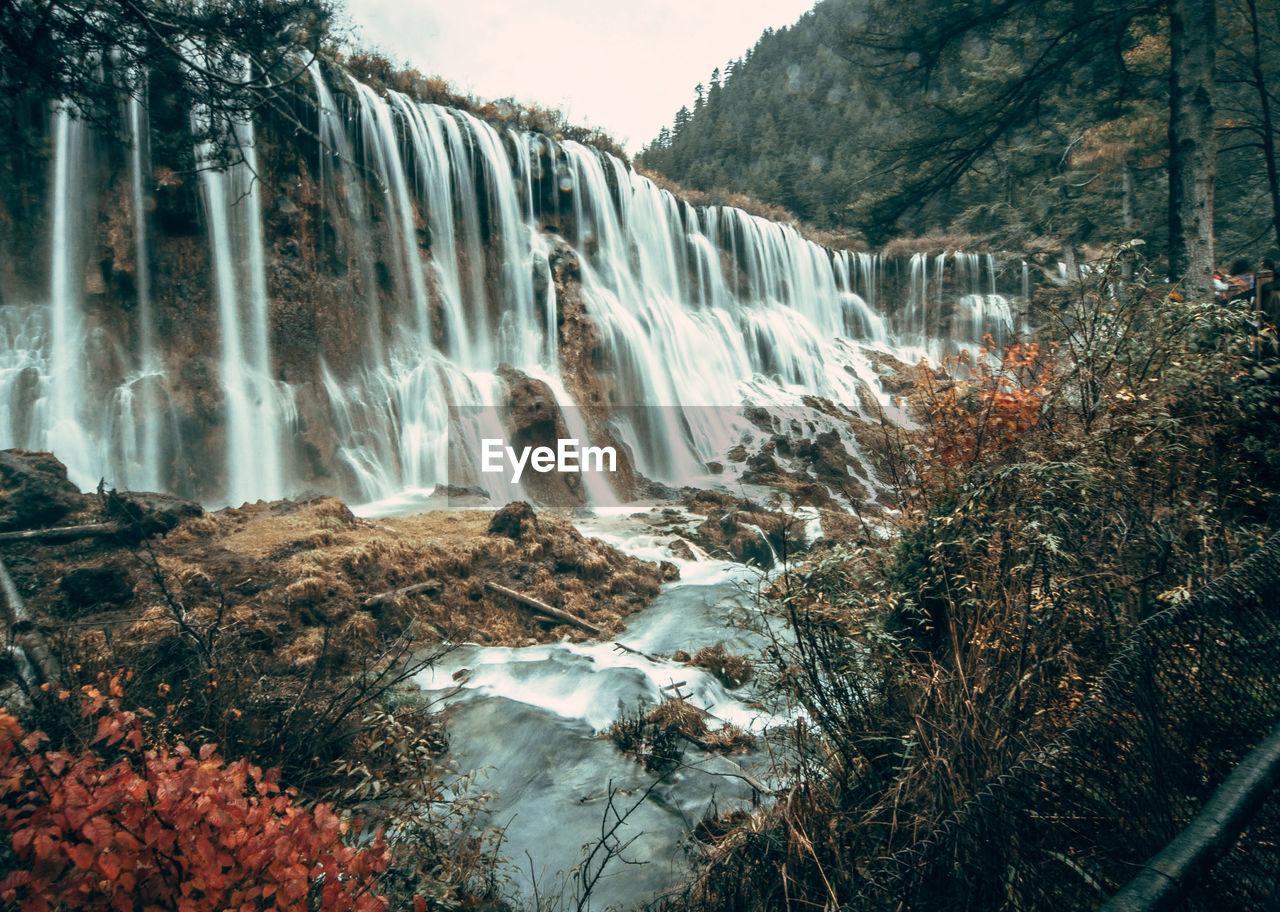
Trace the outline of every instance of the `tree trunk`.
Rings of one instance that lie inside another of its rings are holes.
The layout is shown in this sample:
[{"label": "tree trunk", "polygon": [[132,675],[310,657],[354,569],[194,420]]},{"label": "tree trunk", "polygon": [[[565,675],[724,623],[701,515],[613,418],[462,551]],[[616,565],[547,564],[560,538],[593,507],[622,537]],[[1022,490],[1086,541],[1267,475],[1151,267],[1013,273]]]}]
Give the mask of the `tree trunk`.
[{"label": "tree trunk", "polygon": [[1216,38],[1216,6],[1214,0],[1170,0],[1169,253],[1171,277],[1182,280],[1188,296],[1207,299],[1212,295],[1212,276],[1214,265],[1213,215],[1214,209],[1215,144],[1213,114],[1214,45]]},{"label": "tree trunk", "polygon": [[1272,220],[1277,246],[1280,247],[1280,172],[1278,174],[1271,102],[1263,67],[1263,53],[1261,47],[1261,34],[1256,0],[1247,0],[1252,40],[1252,81],[1258,97],[1263,149],[1272,211]]},{"label": "tree trunk", "polygon": [[[1134,183],[1131,169],[1127,160],[1122,163],[1122,226],[1126,243],[1133,237],[1135,222],[1133,208]],[[1127,251],[1121,264],[1121,274],[1123,279],[1128,280],[1133,277],[1133,258],[1132,251]]]}]

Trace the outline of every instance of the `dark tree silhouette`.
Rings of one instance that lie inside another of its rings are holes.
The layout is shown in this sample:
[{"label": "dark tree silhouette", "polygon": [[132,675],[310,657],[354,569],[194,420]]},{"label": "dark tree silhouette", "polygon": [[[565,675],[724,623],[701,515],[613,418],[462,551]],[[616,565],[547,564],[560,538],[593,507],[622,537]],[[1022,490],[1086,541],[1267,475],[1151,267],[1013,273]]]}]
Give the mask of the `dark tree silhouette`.
[{"label": "dark tree silhouette", "polygon": [[148,80],[186,111],[200,108],[214,124],[270,105],[285,110],[286,88],[301,76],[327,34],[333,14],[325,0],[0,0],[0,106],[8,113],[25,104],[59,101],[72,106],[79,116],[108,131],[117,123],[122,102],[130,95],[141,95]]}]

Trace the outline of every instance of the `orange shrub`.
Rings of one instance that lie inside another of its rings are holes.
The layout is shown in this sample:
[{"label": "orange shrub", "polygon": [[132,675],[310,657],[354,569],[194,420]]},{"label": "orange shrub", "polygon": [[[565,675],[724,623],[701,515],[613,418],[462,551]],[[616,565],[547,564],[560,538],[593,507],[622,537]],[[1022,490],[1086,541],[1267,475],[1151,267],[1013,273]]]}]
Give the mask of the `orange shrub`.
[{"label": "orange shrub", "polygon": [[997,366],[987,356],[996,345],[988,334],[976,360],[966,353],[944,360],[943,371],[954,378],[954,382],[940,386],[930,371],[917,383],[929,420],[929,430],[924,442],[927,464],[938,469],[949,469],[976,463],[1011,446],[1040,422],[1052,371],[1036,343],[1019,343],[1005,349]]},{"label": "orange shrub", "polygon": [[142,728],[136,715],[118,708],[119,681],[112,680],[109,699],[92,686],[83,688],[83,716],[98,726],[89,746],[77,753],[42,748],[49,740],[41,731],[27,733],[14,717],[0,710],[0,823],[10,835],[14,867],[0,881],[0,902],[27,912],[64,908],[80,910],[176,910],[192,912],[231,910],[341,910],[385,912],[386,902],[375,893],[376,878],[387,866],[388,854],[380,833],[361,849],[342,843],[349,827],[324,803],[307,811],[296,804],[293,792],[279,788],[274,770],[263,771],[245,761],[227,764],[209,744],[194,753],[181,743],[174,750],[145,748]]}]

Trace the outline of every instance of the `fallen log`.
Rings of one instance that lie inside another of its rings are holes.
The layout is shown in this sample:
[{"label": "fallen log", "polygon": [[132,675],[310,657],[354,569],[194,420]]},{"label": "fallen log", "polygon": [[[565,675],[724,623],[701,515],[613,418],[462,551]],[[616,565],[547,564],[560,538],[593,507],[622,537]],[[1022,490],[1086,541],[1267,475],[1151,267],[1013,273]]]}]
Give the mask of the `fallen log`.
[{"label": "fallen log", "polygon": [[546,617],[583,629],[599,637],[603,635],[602,628],[570,613],[524,594],[492,582],[485,582],[486,588],[498,594],[504,595],[531,610]]},{"label": "fallen log", "polygon": [[114,535],[119,534],[124,527],[118,522],[108,522],[106,523],[94,523],[71,526],[17,531],[0,532],[0,542],[33,540],[38,541],[52,541],[73,540],[79,538]]},{"label": "fallen log", "polygon": [[3,592],[5,602],[6,618],[12,630],[22,632],[30,629],[33,624],[33,618],[27,610],[19,592],[2,559],[0,559],[0,588]]},{"label": "fallen log", "polygon": [[365,599],[362,605],[367,609],[400,596],[407,595],[430,589],[440,589],[440,584],[437,580],[411,585],[379,593]]},{"label": "fallen log", "polygon": [[[486,582],[486,587],[495,592],[505,595],[548,619],[572,625],[603,638],[604,632],[602,628],[584,619],[526,595],[492,582]],[[661,661],[658,657],[642,651],[615,640],[613,644],[614,648],[656,662]]]},{"label": "fallen log", "polygon": [[0,588],[3,592],[5,617],[10,629],[12,646],[18,648],[38,671],[45,682],[55,691],[61,687],[61,670],[58,662],[50,650],[44,638],[38,631],[4,563],[0,559]]}]

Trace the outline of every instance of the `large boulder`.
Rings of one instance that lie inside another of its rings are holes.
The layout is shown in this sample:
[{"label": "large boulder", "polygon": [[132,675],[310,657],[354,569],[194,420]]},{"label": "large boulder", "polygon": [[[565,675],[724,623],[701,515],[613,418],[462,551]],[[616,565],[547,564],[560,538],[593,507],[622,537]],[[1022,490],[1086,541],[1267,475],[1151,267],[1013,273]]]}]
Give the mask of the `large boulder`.
[{"label": "large boulder", "polygon": [[91,499],[68,480],[66,467],[51,453],[12,449],[0,451],[0,530],[17,530],[50,526],[57,523],[69,514],[81,511],[89,505]]},{"label": "large boulder", "polygon": [[132,492],[120,493],[112,491],[106,502],[106,512],[110,518],[120,521],[136,536],[144,538],[167,533],[184,520],[201,516],[204,510],[197,504],[169,494],[149,492]]},{"label": "large boulder", "polygon": [[848,469],[851,464],[850,456],[837,431],[830,430],[816,435],[804,454],[810,460],[810,469],[816,477],[842,486],[847,485],[850,477]]},{"label": "large boulder", "polygon": [[[501,365],[497,372],[504,384],[507,396],[507,403],[501,414],[511,448],[518,452],[528,448],[546,447],[555,453],[559,439],[567,439],[571,436],[554,393],[547,384],[507,365]],[[538,472],[527,466],[520,480],[527,494],[542,506],[581,507],[586,501],[586,493],[581,474],[576,473]],[[579,441],[580,446],[586,446],[588,441]]]},{"label": "large boulder", "polygon": [[536,515],[530,504],[521,500],[505,505],[494,514],[487,529],[489,535],[506,537],[519,541],[527,534],[537,533],[538,527]]},{"label": "large boulder", "polygon": [[772,568],[774,561],[773,552],[768,541],[761,529],[742,523],[741,514],[735,511],[707,519],[697,527],[693,535],[699,542],[713,551],[726,554],[736,561],[766,569]]}]

